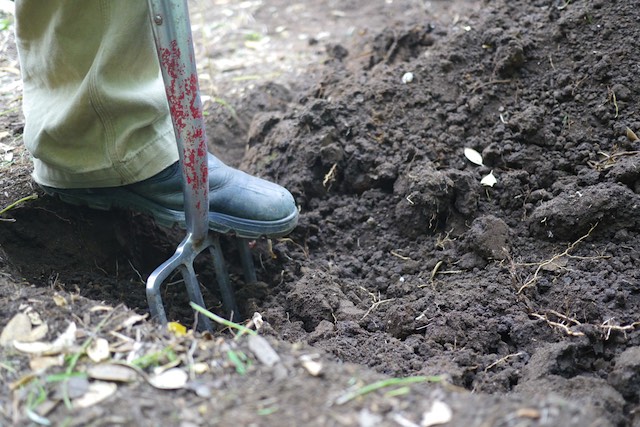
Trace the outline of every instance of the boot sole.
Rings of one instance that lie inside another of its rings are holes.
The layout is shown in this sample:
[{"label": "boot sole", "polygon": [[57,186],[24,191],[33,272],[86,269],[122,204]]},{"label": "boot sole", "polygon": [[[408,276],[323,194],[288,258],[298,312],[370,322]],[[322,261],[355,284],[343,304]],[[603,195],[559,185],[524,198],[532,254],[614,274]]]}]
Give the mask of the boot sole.
[{"label": "boot sole", "polygon": [[[109,188],[108,193],[99,189],[92,190],[62,189],[41,186],[47,195],[59,198],[63,202],[77,206],[86,206],[93,209],[107,211],[116,208],[130,211],[146,213],[152,216],[158,225],[169,228],[177,225],[182,228],[186,228],[184,212],[166,208],[160,205],[129,191],[119,188]],[[256,239],[262,237],[274,238],[283,236],[291,232],[297,224],[298,218],[298,212],[294,211],[288,217],[274,221],[262,221],[246,219],[215,212],[209,212],[209,229],[222,234],[232,234],[242,238]]]}]

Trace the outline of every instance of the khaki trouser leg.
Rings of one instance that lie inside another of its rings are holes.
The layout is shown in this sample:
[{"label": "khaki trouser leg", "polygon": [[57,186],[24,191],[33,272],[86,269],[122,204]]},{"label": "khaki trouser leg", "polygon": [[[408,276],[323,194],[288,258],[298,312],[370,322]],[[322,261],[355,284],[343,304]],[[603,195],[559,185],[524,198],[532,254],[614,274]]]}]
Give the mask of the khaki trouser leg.
[{"label": "khaki trouser leg", "polygon": [[77,188],[117,186],[140,181],[156,174],[177,160],[178,155],[152,37],[146,0],[16,0],[16,33],[24,85],[25,143],[34,158],[34,180],[44,185],[61,188]]}]

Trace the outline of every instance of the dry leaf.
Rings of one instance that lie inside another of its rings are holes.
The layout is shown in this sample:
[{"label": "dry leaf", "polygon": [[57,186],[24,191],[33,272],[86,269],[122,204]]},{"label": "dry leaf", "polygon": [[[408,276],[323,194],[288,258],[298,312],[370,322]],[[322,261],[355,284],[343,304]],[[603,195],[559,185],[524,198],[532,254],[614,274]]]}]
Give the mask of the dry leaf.
[{"label": "dry leaf", "polygon": [[131,316],[121,323],[118,328],[115,329],[118,330],[125,328],[123,329],[128,329],[132,327],[134,325],[144,320],[147,316],[146,314],[144,315],[137,315],[137,314]]},{"label": "dry leaf", "polygon": [[628,139],[632,142],[635,142],[639,140],[638,136],[629,128],[627,126],[626,131],[626,135]]},{"label": "dry leaf", "polygon": [[35,326],[38,325],[42,324],[43,322],[39,313],[34,310],[30,307],[29,307],[25,310],[25,314],[30,318],[31,322],[31,324]]},{"label": "dry leaf", "polygon": [[308,355],[304,355],[300,357],[301,366],[306,369],[309,374],[315,377],[320,376],[323,366],[321,362],[314,360],[312,356]]},{"label": "dry leaf", "polygon": [[54,351],[53,343],[47,342],[39,342],[41,341],[33,342],[27,342],[13,341],[14,348],[19,351],[24,353],[31,354],[54,354],[61,353],[58,351]]},{"label": "dry leaf", "polygon": [[428,427],[445,424],[452,420],[452,411],[450,407],[445,403],[436,399],[432,404],[430,409],[423,414],[420,424],[421,427]]},{"label": "dry leaf", "polygon": [[9,384],[9,389],[13,391],[29,383],[34,380],[37,376],[37,374],[33,372],[31,372],[27,374],[14,381]]},{"label": "dry leaf", "polygon": [[482,155],[474,149],[466,147],[465,149],[464,147],[464,154],[467,159],[473,163],[482,167],[483,163]]},{"label": "dry leaf", "polygon": [[114,307],[102,305],[95,305],[97,306],[93,306],[90,310],[89,308],[89,312],[108,311],[112,311]]},{"label": "dry leaf", "polygon": [[251,320],[256,330],[260,330],[264,323],[264,322],[263,318],[259,312],[254,312],[254,313]]},{"label": "dry leaf", "polygon": [[542,416],[540,410],[533,408],[521,408],[517,410],[516,415],[517,417],[534,419],[538,419]]},{"label": "dry leaf", "polygon": [[[2,71],[11,73],[17,76],[20,76],[20,71],[18,68],[11,66],[6,66],[0,68]],[[0,3],[2,7],[0,7],[0,10],[8,14],[9,13],[13,14],[13,12],[9,11],[14,9],[9,9],[5,7],[7,4],[11,5],[15,2],[11,1],[9,2],[5,1],[4,1]]]},{"label": "dry leaf", "polygon": [[392,416],[392,420],[397,424],[402,427],[420,427],[420,426],[405,417],[399,413],[394,413]]},{"label": "dry leaf", "polygon": [[207,363],[201,362],[197,362],[199,363],[194,363],[191,367],[192,370],[195,374],[199,375],[209,371],[209,366]]},{"label": "dry leaf", "polygon": [[64,355],[58,355],[56,356],[47,356],[35,357],[30,360],[29,363],[30,368],[34,371],[43,371],[50,367],[57,366],[63,366],[64,362]]},{"label": "dry leaf", "polygon": [[71,348],[75,343],[75,336],[77,328],[74,322],[71,322],[65,331],[53,342],[39,342],[41,341],[31,342],[13,341],[14,348],[15,348],[19,351],[30,354],[55,355],[63,352]]},{"label": "dry leaf", "polygon": [[497,183],[497,180],[493,174],[492,170],[489,174],[482,178],[480,182],[482,185],[492,187]]},{"label": "dry leaf", "polygon": [[149,378],[149,383],[154,387],[159,389],[168,390],[178,389],[183,388],[186,384],[188,380],[188,376],[187,372],[179,368],[173,368],[153,376]]},{"label": "dry leaf", "polygon": [[114,345],[110,348],[113,353],[129,353],[133,351],[134,351],[134,349],[135,343],[131,341],[124,341],[126,342],[121,342]]},{"label": "dry leaf", "polygon": [[40,340],[44,338],[48,332],[48,325],[45,323],[42,324],[32,329],[28,335],[21,339],[21,341],[26,342],[31,342]]},{"label": "dry leaf", "polygon": [[10,344],[14,341],[27,335],[31,332],[31,322],[29,318],[26,314],[20,312],[13,316],[9,321],[0,334],[0,346],[6,346]]},{"label": "dry leaf", "polygon": [[67,300],[64,297],[57,293],[56,292],[53,296],[53,300],[56,305],[56,306],[63,307],[67,306],[68,304]]},{"label": "dry leaf", "polygon": [[55,340],[53,344],[60,347],[64,348],[68,348],[74,345],[75,343],[77,327],[75,322],[71,322],[68,326],[66,330]]},{"label": "dry leaf", "polygon": [[74,409],[79,408],[86,408],[94,405],[102,401],[113,394],[117,391],[117,384],[110,382],[95,381],[95,382],[90,383],[87,393],[80,397],[72,401],[72,406]]},{"label": "dry leaf", "polygon": [[87,350],[87,354],[91,360],[97,363],[107,360],[110,356],[109,344],[107,340],[103,338],[99,338],[93,342],[91,346]]},{"label": "dry leaf", "polygon": [[99,380],[122,382],[130,382],[135,381],[138,377],[138,373],[134,368],[121,364],[110,363],[106,364],[102,364],[90,366],[87,370],[87,375],[91,378]]}]

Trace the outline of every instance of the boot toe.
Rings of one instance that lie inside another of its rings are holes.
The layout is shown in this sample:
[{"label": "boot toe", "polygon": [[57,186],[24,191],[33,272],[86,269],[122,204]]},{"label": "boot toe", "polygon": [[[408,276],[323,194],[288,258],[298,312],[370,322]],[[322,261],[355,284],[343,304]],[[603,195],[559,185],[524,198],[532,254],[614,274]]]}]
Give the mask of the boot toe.
[{"label": "boot toe", "polygon": [[[294,198],[289,191],[279,185],[227,166],[209,153],[208,163],[209,179],[209,228],[219,232],[230,232],[242,237],[257,237],[262,236],[275,237],[287,234],[297,225],[298,213]],[[179,217],[179,222],[184,223],[184,198],[182,192],[182,174],[178,165],[174,165],[152,178],[126,187],[128,191],[125,203],[118,203],[124,207],[141,208],[152,213],[157,219],[166,217],[165,223],[169,223]]]},{"label": "boot toe", "polygon": [[231,169],[231,175],[228,180],[228,184],[222,188],[211,188],[210,193],[210,210],[236,217],[256,221],[277,221],[289,218],[298,211],[293,197],[289,191],[279,185],[244,173],[240,171]]}]

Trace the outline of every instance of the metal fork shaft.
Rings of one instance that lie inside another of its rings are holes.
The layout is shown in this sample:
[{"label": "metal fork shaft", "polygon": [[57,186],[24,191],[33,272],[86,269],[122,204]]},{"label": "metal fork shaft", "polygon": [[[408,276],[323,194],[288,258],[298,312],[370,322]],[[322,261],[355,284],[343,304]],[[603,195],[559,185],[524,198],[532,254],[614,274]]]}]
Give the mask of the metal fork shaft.
[{"label": "metal fork shaft", "polygon": [[208,232],[209,194],[207,155],[208,151],[203,112],[199,89],[187,0],[148,0],[151,9],[152,27],[172,121],[183,175],[183,184],[185,219],[187,232],[191,234],[194,242],[204,239]]},{"label": "metal fork shaft", "polygon": [[[193,264],[196,257],[207,248],[212,257],[218,284],[225,307],[238,320],[239,313],[221,249],[218,235],[208,231],[209,189],[207,157],[208,149],[197,75],[187,0],[148,0],[154,37],[176,139],[182,171],[186,230],[187,234],[172,257],[157,268],[148,278],[146,292],[152,316],[165,325],[167,319],[160,291],[161,284],[175,271],[179,271],[183,278],[190,300],[204,308],[204,303]],[[240,244],[240,255],[247,284],[256,281],[255,271],[246,241],[242,240]],[[211,329],[211,321],[198,313],[197,321],[200,328]]]}]

